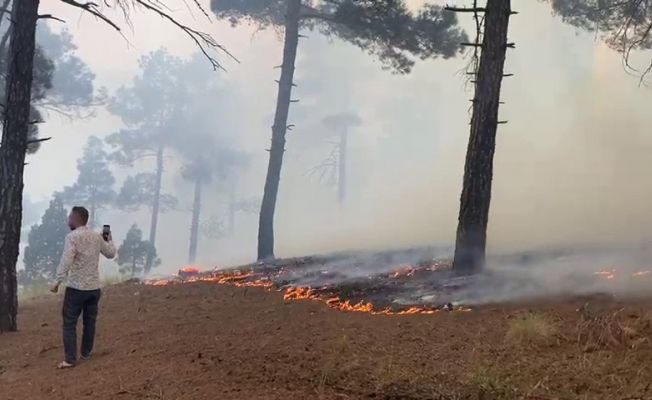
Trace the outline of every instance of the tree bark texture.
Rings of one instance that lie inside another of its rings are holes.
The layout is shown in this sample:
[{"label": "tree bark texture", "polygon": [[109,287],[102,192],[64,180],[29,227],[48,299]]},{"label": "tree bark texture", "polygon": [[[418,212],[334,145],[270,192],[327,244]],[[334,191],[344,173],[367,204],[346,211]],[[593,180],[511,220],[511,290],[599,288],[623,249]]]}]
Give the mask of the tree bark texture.
[{"label": "tree bark texture", "polygon": [[495,149],[501,88],[507,45],[508,24],[511,13],[510,0],[488,0],[486,6],[483,38],[479,65],[477,73],[470,132],[464,174],[453,267],[454,271],[463,275],[475,273],[484,267],[488,219],[490,206],[493,171],[493,161]]},{"label": "tree bark texture", "polygon": [[235,194],[234,190],[231,190],[230,195],[229,205],[228,224],[228,233],[229,237],[233,237],[235,230],[235,217],[236,211]]},{"label": "tree bark texture", "polygon": [[299,28],[301,5],[301,0],[287,0],[287,8],[285,28],[284,50],[274,123],[272,127],[272,136],[268,168],[259,218],[258,245],[258,260],[274,258],[274,217],[286,140],[287,124],[292,91],[299,36]]},{"label": "tree bark texture", "polygon": [[196,260],[198,246],[199,220],[201,209],[202,184],[201,179],[197,179],[195,183],[195,188],[193,205],[192,214],[190,234],[189,251],[189,255],[188,262],[191,264],[195,262]]},{"label": "tree bark texture", "polygon": [[18,259],[22,217],[23,178],[31,104],[31,89],[33,78],[33,68],[35,48],[35,33],[38,16],[39,0],[22,0],[13,2],[10,30],[12,31],[6,82],[6,97],[3,117],[4,121],[2,139],[0,146],[0,198],[0,332],[13,331],[17,330],[17,289],[16,264]]},{"label": "tree bark texture", "polygon": [[154,259],[154,251],[156,247],[156,240],[158,221],[160,206],[160,202],[163,168],[164,147],[161,143],[157,151],[156,162],[156,176],[153,201],[150,222],[149,241],[151,245],[151,249],[146,258],[146,262],[144,268],[144,275],[147,276],[151,270]]},{"label": "tree bark texture", "polygon": [[94,228],[95,228],[96,224],[96,194],[94,189],[91,195],[91,201],[89,213],[89,219],[88,223],[89,227]]},{"label": "tree bark texture", "polygon": [[342,129],[339,147],[338,184],[338,200],[340,204],[344,203],[346,196],[346,189],[347,185],[346,180],[347,176],[347,163],[348,131],[347,127]]}]

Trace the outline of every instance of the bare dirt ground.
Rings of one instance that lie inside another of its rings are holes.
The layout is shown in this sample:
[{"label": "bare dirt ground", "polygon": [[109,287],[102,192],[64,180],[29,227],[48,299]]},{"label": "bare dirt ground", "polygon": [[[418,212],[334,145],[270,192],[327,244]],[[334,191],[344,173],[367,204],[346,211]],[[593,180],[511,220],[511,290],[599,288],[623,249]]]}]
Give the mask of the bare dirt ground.
[{"label": "bare dirt ground", "polygon": [[36,299],[21,306],[19,333],[0,335],[0,399],[193,399],[546,399],[652,399],[652,351],[649,300],[618,302],[608,298],[572,299],[486,306],[467,312],[443,312],[433,315],[404,315],[388,316],[341,312],[311,300],[285,302],[280,293],[259,288],[239,288],[206,283],[197,283],[162,287],[122,284],[105,290],[101,310],[96,352],[93,360],[79,364],[74,370],[59,371],[54,368],[63,355],[60,337],[60,297]]}]

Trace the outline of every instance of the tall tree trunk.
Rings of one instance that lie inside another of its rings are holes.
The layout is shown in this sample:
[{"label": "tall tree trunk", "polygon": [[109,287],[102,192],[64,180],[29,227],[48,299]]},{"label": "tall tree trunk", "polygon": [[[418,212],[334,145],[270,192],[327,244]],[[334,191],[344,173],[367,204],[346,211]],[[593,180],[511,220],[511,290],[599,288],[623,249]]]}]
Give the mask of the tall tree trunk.
[{"label": "tall tree trunk", "polygon": [[470,135],[465,166],[453,269],[459,274],[473,274],[484,267],[488,218],[491,196],[491,186],[493,174],[493,165],[501,88],[507,44],[507,38],[509,19],[511,13],[510,0],[487,0],[482,47],[476,81]]},{"label": "tall tree trunk", "polygon": [[197,253],[198,243],[199,224],[199,220],[201,209],[201,196],[202,184],[201,179],[198,178],[195,183],[195,188],[193,205],[192,214],[190,234],[189,251],[189,255],[188,262],[191,264],[195,262]]},{"label": "tall tree trunk", "polygon": [[348,128],[344,127],[342,129],[340,142],[339,146],[338,175],[338,200],[340,204],[343,204],[346,196],[346,166],[347,160],[348,132]]},{"label": "tall tree trunk", "polygon": [[152,205],[152,210],[150,222],[149,241],[151,245],[151,250],[147,253],[146,262],[144,268],[144,276],[148,275],[152,267],[154,259],[154,250],[156,247],[156,238],[159,212],[163,170],[163,164],[164,148],[163,144],[160,144],[157,152],[156,163],[156,173],[153,204]]},{"label": "tall tree trunk", "polygon": [[284,50],[274,123],[272,127],[272,136],[268,168],[259,220],[258,245],[258,260],[274,258],[274,218],[282,165],[286,137],[288,115],[289,111],[299,36],[299,27],[301,4],[301,0],[287,0],[287,7],[285,29]]},{"label": "tall tree trunk", "polygon": [[236,200],[235,191],[234,187],[233,189],[232,187],[230,194],[229,208],[228,221],[228,232],[230,237],[234,236],[235,226]]},{"label": "tall tree trunk", "polygon": [[96,200],[96,194],[95,189],[91,195],[91,201],[89,213],[89,227],[93,228],[97,225],[95,225],[96,219],[96,207],[97,209]]},{"label": "tall tree trunk", "polygon": [[[2,27],[2,26],[5,21],[5,14],[9,13],[11,2],[11,0],[4,0],[2,5],[0,7],[0,27]],[[11,31],[7,28],[7,32]]]},{"label": "tall tree trunk", "polygon": [[94,228],[95,226],[96,210],[96,206],[93,204],[91,204],[89,214],[89,227]]},{"label": "tall tree trunk", "polygon": [[132,268],[131,277],[132,279],[135,278],[136,272],[136,257],[134,254],[132,257]]},{"label": "tall tree trunk", "polygon": [[17,330],[17,287],[16,264],[18,259],[22,217],[23,176],[28,136],[35,44],[35,33],[38,16],[39,0],[21,0],[13,3],[11,25],[12,33],[6,81],[6,96],[2,140],[0,146],[0,221],[0,332]]},{"label": "tall tree trunk", "polygon": [[7,30],[0,41],[0,54],[5,54],[5,50],[6,50],[10,35],[10,30]]}]

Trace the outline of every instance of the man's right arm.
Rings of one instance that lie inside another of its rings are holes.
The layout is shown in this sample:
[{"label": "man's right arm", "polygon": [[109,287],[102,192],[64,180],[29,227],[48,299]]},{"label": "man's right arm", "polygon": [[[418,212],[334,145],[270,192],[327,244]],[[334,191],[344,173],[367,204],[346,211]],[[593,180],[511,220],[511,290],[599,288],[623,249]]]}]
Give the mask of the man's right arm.
[{"label": "man's right arm", "polygon": [[55,284],[59,285],[67,276],[73,263],[75,254],[75,247],[71,235],[67,235],[65,239],[64,251],[62,255],[61,260],[57,269],[55,279]]},{"label": "man's right arm", "polygon": [[102,237],[101,244],[101,254],[107,258],[109,259],[113,259],[114,258],[116,254],[116,250],[114,244],[113,244],[111,236],[109,236],[108,240],[104,240]]}]

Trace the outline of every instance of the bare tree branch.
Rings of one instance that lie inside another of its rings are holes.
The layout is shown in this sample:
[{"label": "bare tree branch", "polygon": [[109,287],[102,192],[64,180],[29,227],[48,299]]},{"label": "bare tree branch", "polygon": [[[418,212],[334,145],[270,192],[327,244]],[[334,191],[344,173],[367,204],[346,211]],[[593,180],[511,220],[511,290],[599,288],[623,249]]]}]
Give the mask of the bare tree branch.
[{"label": "bare tree branch", "polygon": [[[209,21],[213,21],[212,20],[209,13],[207,12],[203,6],[199,1],[200,0],[192,0],[195,5],[204,15]],[[185,3],[185,0],[184,1]]]},{"label": "bare tree branch", "polygon": [[103,104],[101,103],[93,103],[82,106],[72,105],[74,106],[62,105],[55,102],[45,101],[34,102],[35,106],[46,113],[53,112],[70,120],[81,119],[87,119],[94,116],[95,112],[94,108]]},{"label": "bare tree branch", "polygon": [[51,137],[46,137],[48,138],[43,138],[31,140],[28,140],[27,143],[28,145],[32,144],[45,142],[50,140],[53,138]]},{"label": "bare tree branch", "polygon": [[109,18],[100,11],[98,4],[93,2],[89,2],[81,3],[75,0],[59,0],[64,3],[83,10],[100,19],[119,32],[121,32],[121,28]]},{"label": "bare tree branch", "polygon": [[[215,57],[209,54],[209,49],[216,49],[228,55],[230,58],[239,63],[238,59],[223,46],[216,41],[209,33],[202,32],[180,22],[171,15],[172,11],[165,4],[162,0],[103,0],[105,6],[112,8],[117,8],[121,10],[126,24],[131,27],[130,11],[139,6],[148,11],[153,12],[174,25],[188,35],[197,46],[203,54],[209,61],[214,69],[224,69]],[[122,34],[120,26],[105,14],[97,3],[90,1],[84,2],[80,2],[76,0],[59,0],[64,3],[81,9],[98,18]],[[192,0],[193,4],[210,20],[210,16],[199,0]]]},{"label": "bare tree branch", "polygon": [[65,21],[64,20],[54,16],[51,14],[42,14],[37,17],[40,19],[50,19],[58,21],[63,23],[67,22]]},{"label": "bare tree branch", "polygon": [[225,70],[218,61],[207,52],[207,48],[215,48],[220,50],[226,54],[235,61],[239,63],[239,60],[223,46],[216,42],[212,36],[204,32],[198,31],[190,27],[179,22],[155,3],[153,1],[159,2],[156,0],[134,0],[146,9],[155,13],[172,23],[187,34],[195,43],[203,54],[211,63],[214,69],[220,69]]},{"label": "bare tree branch", "polygon": [[333,15],[322,12],[314,8],[304,4],[302,5],[300,16],[301,19],[314,19],[333,22],[335,19]]}]

